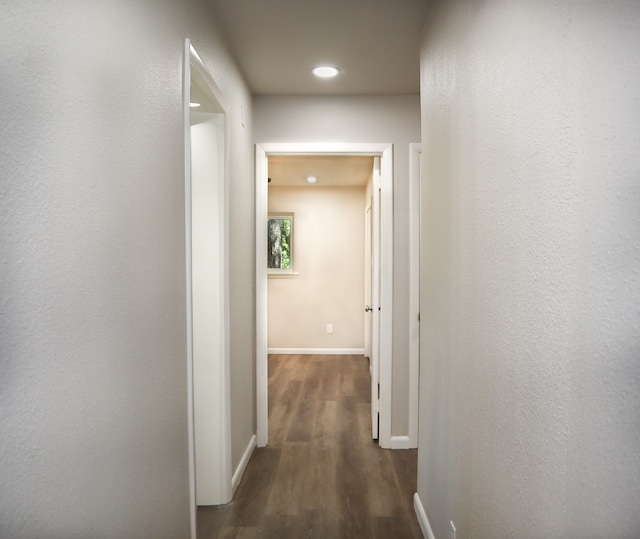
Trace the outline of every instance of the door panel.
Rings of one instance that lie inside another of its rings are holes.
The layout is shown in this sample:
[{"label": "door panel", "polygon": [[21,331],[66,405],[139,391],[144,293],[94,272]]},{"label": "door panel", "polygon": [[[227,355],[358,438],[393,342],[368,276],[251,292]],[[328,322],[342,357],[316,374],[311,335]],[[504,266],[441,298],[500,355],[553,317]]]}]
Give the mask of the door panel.
[{"label": "door panel", "polygon": [[372,197],[372,224],[371,247],[371,304],[372,309],[371,314],[372,323],[370,368],[371,372],[371,404],[372,438],[377,440],[379,436],[379,398],[380,346],[380,203],[381,193],[380,158],[375,156],[374,163]]},{"label": "door panel", "polygon": [[372,215],[373,210],[372,205],[372,200],[368,199],[364,217],[365,221],[365,255],[364,259],[365,275],[364,293],[365,305],[364,330],[364,355],[371,361],[372,314],[372,228],[373,224]]}]

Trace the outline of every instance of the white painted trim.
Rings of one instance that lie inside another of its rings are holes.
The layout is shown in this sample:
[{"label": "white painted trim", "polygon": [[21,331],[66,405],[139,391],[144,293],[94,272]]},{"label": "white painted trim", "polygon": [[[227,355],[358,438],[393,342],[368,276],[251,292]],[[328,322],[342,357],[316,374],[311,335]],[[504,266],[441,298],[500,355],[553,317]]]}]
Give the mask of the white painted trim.
[{"label": "white painted trim", "polygon": [[256,383],[257,447],[266,446],[268,439],[268,379],[267,356],[267,275],[266,236],[267,210],[267,155],[365,155],[382,157],[382,196],[383,200],[382,221],[383,230],[382,239],[382,285],[380,321],[380,432],[379,443],[381,447],[390,447],[391,429],[392,347],[393,271],[393,145],[388,143],[257,143],[255,150],[256,194],[256,239]]},{"label": "white painted trim", "polygon": [[268,204],[268,170],[267,153],[262,146],[256,144],[255,153],[255,223],[256,231],[255,242],[256,256],[255,261],[256,281],[255,285],[256,333],[256,405],[257,443],[258,447],[266,447],[268,440],[268,380],[267,345],[267,230]]},{"label": "white painted trim", "polygon": [[215,81],[194,47],[187,38],[186,42],[189,42],[189,49],[190,51],[189,60],[203,78],[206,83],[208,88],[211,92],[222,109],[227,113],[229,112],[229,106],[227,100]]},{"label": "white painted trim", "polygon": [[229,116],[229,105],[223,93],[206,68],[202,65],[205,70],[204,77],[208,87],[214,94],[218,103],[223,109],[225,114],[224,121],[225,138],[224,143],[224,202],[223,230],[224,238],[224,264],[223,268],[224,274],[223,282],[224,298],[224,358],[223,365],[224,371],[222,383],[223,435],[221,442],[224,448],[221,465],[224,472],[224,487],[229,502],[233,497],[232,485],[231,398],[231,356],[230,265],[230,190],[231,181],[229,165],[231,161],[231,132]]},{"label": "white painted trim", "polygon": [[316,154],[337,155],[383,155],[385,151],[390,149],[392,145],[388,143],[330,143],[258,143],[257,146],[261,147],[266,154],[273,155],[312,155]]},{"label": "white painted trim", "polygon": [[360,355],[364,356],[364,348],[342,349],[314,348],[268,348],[268,354],[293,355]]},{"label": "white painted trim", "polygon": [[381,301],[380,297],[381,289],[381,264],[380,260],[381,226],[381,193],[382,189],[381,170],[381,160],[379,156],[375,156],[373,160],[372,183],[371,189],[372,199],[371,254],[371,295],[370,304],[372,308],[371,317],[371,354],[370,358],[371,406],[371,434],[373,439],[380,441],[380,365]]},{"label": "white painted trim", "polygon": [[410,218],[410,272],[409,337],[409,428],[408,436],[409,440],[409,448],[418,448],[419,378],[420,326],[419,316],[420,312],[420,212],[420,161],[421,145],[417,143],[410,143],[410,185],[409,196]]},{"label": "white painted trim", "polygon": [[223,236],[224,264],[221,286],[223,290],[223,303],[222,310],[224,321],[222,332],[222,360],[219,366],[219,374],[215,390],[218,395],[218,405],[219,417],[214,418],[213,422],[217,427],[217,436],[220,441],[217,464],[220,472],[219,497],[222,503],[229,501],[232,495],[230,391],[230,333],[229,292],[229,167],[229,152],[230,130],[228,118],[229,107],[224,96],[188,38],[186,39],[183,61],[183,111],[185,174],[185,247],[186,269],[187,351],[188,444],[189,456],[190,537],[196,539],[196,489],[195,436],[193,330],[192,229],[192,201],[191,138],[190,105],[191,69],[195,68],[225,113],[225,128],[223,187],[223,203],[225,210],[223,218]]},{"label": "white painted trim", "polygon": [[269,272],[268,275],[268,279],[296,279],[301,275],[297,272],[281,273],[273,273]]},{"label": "white painted trim", "polygon": [[420,498],[417,492],[414,495],[414,509],[420,526],[424,537],[427,539],[435,539],[435,535],[434,535],[422,503]]},{"label": "white painted trim", "polygon": [[381,285],[379,326],[380,330],[379,363],[380,404],[379,427],[379,445],[383,448],[390,448],[391,442],[392,381],[393,344],[392,339],[393,301],[393,171],[392,145],[382,153],[381,166],[381,236],[379,257],[380,263],[380,281]]},{"label": "white painted trim", "polygon": [[416,448],[411,443],[409,436],[392,436],[390,445],[391,445],[390,449],[411,449]]},{"label": "white painted trim", "polygon": [[249,461],[256,447],[256,435],[252,435],[248,445],[233,475],[232,480],[232,493],[234,493],[241,479]]},{"label": "white painted trim", "polygon": [[185,232],[186,288],[187,370],[188,427],[189,482],[190,534],[191,539],[196,539],[197,528],[196,523],[195,463],[194,411],[193,394],[193,332],[192,309],[192,283],[188,276],[192,275],[191,230],[191,159],[190,136],[190,110],[189,101],[191,80],[190,71],[190,44],[189,39],[185,39],[185,44],[183,60],[183,108],[184,150],[185,212]]}]

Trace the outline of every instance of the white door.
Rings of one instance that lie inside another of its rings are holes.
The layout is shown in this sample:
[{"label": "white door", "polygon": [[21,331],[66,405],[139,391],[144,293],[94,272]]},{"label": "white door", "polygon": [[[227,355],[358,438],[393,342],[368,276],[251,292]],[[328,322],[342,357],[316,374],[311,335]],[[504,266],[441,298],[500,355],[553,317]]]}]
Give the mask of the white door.
[{"label": "white door", "polygon": [[374,164],[372,188],[371,237],[371,263],[371,303],[367,304],[371,320],[371,353],[370,360],[371,382],[371,405],[372,439],[379,439],[380,387],[380,234],[381,230],[380,223],[380,206],[381,190],[380,157],[374,157]]},{"label": "white door", "polygon": [[369,359],[371,372],[371,349],[372,327],[372,237],[373,217],[372,198],[370,197],[366,202],[367,204],[364,217],[365,233],[365,248],[364,265],[365,271],[364,294],[365,306],[364,329],[364,355]]}]

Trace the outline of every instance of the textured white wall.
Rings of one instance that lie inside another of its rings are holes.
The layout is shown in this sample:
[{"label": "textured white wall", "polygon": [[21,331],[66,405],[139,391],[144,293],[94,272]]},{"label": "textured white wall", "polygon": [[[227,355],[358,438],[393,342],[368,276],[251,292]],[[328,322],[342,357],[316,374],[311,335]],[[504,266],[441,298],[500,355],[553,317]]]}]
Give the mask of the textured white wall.
[{"label": "textured white wall", "polygon": [[455,521],[459,537],[638,537],[640,533],[640,422],[640,79],[640,3],[633,1],[598,2],[585,0],[452,2],[435,1],[425,28],[421,53],[423,171],[421,408],[418,491],[436,537],[448,537],[449,520]]},{"label": "textured white wall", "polygon": [[[294,212],[294,272],[299,273],[298,278],[268,278],[268,347],[273,348],[291,348],[362,349],[364,345],[364,228],[365,188],[269,187],[269,212]],[[333,323],[334,332],[327,335],[326,326]]]},{"label": "textured white wall", "polygon": [[394,143],[394,281],[393,342],[392,435],[404,435],[408,434],[409,326],[408,322],[409,314],[409,227],[409,143],[418,141],[420,133],[420,116],[418,96],[316,96],[291,97],[257,96],[254,100],[254,142],[270,142],[371,142]]},{"label": "textured white wall", "polygon": [[237,237],[230,256],[237,269],[232,278],[232,320],[238,329],[233,333],[234,371],[234,454],[245,447],[253,430],[251,310],[252,226],[249,219],[252,181],[250,124],[240,127],[240,105],[250,121],[251,100],[206,5],[202,2],[106,1],[89,2],[3,2],[1,23],[0,142],[1,345],[0,388],[0,537],[185,537],[189,534],[186,369],[182,80],[184,37],[190,37],[231,105],[232,220]]}]

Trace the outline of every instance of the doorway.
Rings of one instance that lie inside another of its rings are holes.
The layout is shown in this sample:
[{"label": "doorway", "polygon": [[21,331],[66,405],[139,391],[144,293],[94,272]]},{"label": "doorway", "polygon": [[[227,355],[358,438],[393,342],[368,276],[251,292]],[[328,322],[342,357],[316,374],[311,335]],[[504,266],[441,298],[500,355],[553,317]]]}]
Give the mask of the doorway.
[{"label": "doorway", "polygon": [[392,144],[303,144],[273,143],[275,144],[256,144],[256,397],[257,419],[257,445],[264,448],[268,442],[268,406],[267,313],[267,284],[268,160],[269,156],[280,156],[357,155],[378,157],[380,161],[380,183],[381,201],[380,224],[380,296],[379,301],[380,329],[379,334],[380,378],[379,391],[375,392],[375,399],[379,398],[375,413],[379,413],[379,442],[381,447],[390,447],[391,431],[391,367],[392,357],[391,338],[393,246],[392,211]]},{"label": "doorway", "polygon": [[187,355],[190,473],[190,498],[192,537],[196,534],[196,506],[225,504],[231,499],[231,464],[229,370],[228,231],[227,146],[226,103],[220,91],[192,45],[187,39],[185,43],[183,96],[185,141],[185,221],[187,316]]}]

